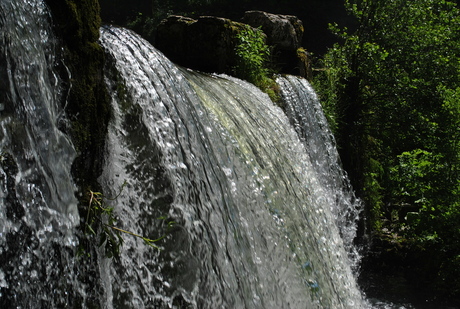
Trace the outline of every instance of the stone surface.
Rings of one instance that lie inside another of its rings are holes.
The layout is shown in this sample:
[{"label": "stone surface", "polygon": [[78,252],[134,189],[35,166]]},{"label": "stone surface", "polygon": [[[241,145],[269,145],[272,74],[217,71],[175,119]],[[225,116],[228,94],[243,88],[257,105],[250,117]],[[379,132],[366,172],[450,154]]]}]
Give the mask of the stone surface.
[{"label": "stone surface", "polygon": [[274,46],[276,49],[285,50],[296,51],[301,45],[304,30],[302,21],[295,16],[289,15],[284,15],[272,14],[260,11],[247,11],[244,15],[242,22],[250,25],[255,28],[260,27],[267,36],[267,43]]},{"label": "stone surface", "polygon": [[181,16],[171,16],[162,21],[157,30],[156,43],[156,47],[161,51],[172,61],[180,65],[190,68],[206,72],[225,73],[231,74],[232,68],[235,64],[234,50],[236,45],[235,35],[242,26],[242,24],[228,19],[208,16],[204,16],[197,19],[193,19]]},{"label": "stone surface", "polygon": [[267,44],[272,46],[273,61],[281,73],[295,74],[305,76],[303,59],[298,57],[298,50],[301,46],[304,30],[302,21],[295,16],[289,15],[285,15],[273,14],[261,11],[246,11],[242,20],[242,22],[256,28],[260,27],[267,36]]},{"label": "stone surface", "polygon": [[[97,43],[101,21],[99,14],[99,5],[98,0],[45,0],[50,9],[53,20],[55,34],[62,40],[62,48],[65,65],[60,65],[57,69],[64,80],[69,94],[67,100],[62,104],[67,104],[66,112],[71,122],[71,129],[69,133],[79,154],[74,163],[72,169],[77,185],[81,188],[88,186],[94,188],[98,187],[97,179],[100,174],[102,166],[106,135],[108,122],[110,118],[110,102],[104,79],[104,66],[105,56],[102,47]],[[69,81],[69,71],[71,77]]]},{"label": "stone surface", "polygon": [[305,57],[299,57],[299,50],[301,43],[304,29],[301,20],[294,16],[272,14],[260,11],[247,11],[242,19],[243,23],[237,22],[224,18],[205,16],[195,19],[173,15],[162,21],[157,30],[155,46],[161,51],[172,61],[183,66],[201,71],[232,74],[233,67],[236,65],[235,48],[237,41],[235,37],[239,30],[246,24],[256,28],[260,27],[267,37],[267,44],[272,47],[272,65],[278,72],[305,76],[306,69]]}]

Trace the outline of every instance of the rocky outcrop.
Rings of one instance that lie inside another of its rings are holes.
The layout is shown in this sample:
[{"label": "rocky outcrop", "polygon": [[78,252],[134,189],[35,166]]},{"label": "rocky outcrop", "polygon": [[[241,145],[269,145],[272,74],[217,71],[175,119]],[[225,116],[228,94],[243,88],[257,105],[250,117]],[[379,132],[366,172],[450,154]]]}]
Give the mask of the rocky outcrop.
[{"label": "rocky outcrop", "polygon": [[267,44],[273,48],[272,54],[273,60],[276,64],[280,72],[306,76],[304,59],[299,57],[299,53],[298,49],[301,48],[301,44],[304,30],[302,21],[295,16],[289,15],[284,15],[272,14],[261,11],[247,11],[244,15],[242,22],[256,28],[260,27],[267,36]]},{"label": "rocky outcrop", "polygon": [[100,174],[105,141],[110,112],[110,103],[103,76],[104,58],[104,52],[101,46],[97,43],[101,21],[99,14],[99,4],[97,0],[46,0],[52,15],[55,32],[62,42],[64,62],[58,69],[63,80],[68,80],[67,86],[69,94],[67,100],[62,104],[67,104],[66,111],[72,124],[69,133],[79,154],[72,167],[73,174],[80,188],[92,187],[97,189],[97,178]]},{"label": "rocky outcrop", "polygon": [[[62,53],[64,60],[57,69],[67,87],[63,92],[69,94],[64,97],[66,108],[66,113],[71,125],[68,133],[71,137],[73,144],[78,152],[78,156],[72,164],[72,175],[79,191],[80,206],[79,204],[80,218],[86,218],[88,201],[88,189],[99,190],[98,178],[102,171],[103,157],[108,124],[110,117],[110,100],[104,80],[104,68],[105,58],[103,48],[98,44],[99,30],[101,23],[98,0],[45,0],[51,11],[55,34],[62,44]],[[79,241],[80,245],[90,256],[84,263],[80,263],[78,273],[80,282],[85,282],[87,288],[84,293],[86,298],[84,302],[88,308],[98,308],[98,298],[101,291],[98,287],[100,283],[97,272],[93,271],[97,268],[97,246],[90,237],[81,237]],[[71,302],[77,304],[83,304],[83,300],[76,296],[68,295]],[[86,224],[82,221],[82,232]]]},{"label": "rocky outcrop", "polygon": [[237,22],[224,18],[206,16],[195,19],[179,16],[171,16],[161,22],[157,29],[156,41],[155,46],[171,60],[177,64],[201,71],[233,74],[232,70],[236,64],[235,48],[238,43],[236,36],[238,32],[248,25],[254,28],[261,28],[266,35],[268,45],[272,47],[272,62],[274,68],[281,73],[287,73],[305,76],[305,53],[298,53],[301,44],[303,33],[303,27],[302,22],[296,16],[271,14],[259,11],[247,11],[242,19],[243,23]]},{"label": "rocky outcrop", "polygon": [[242,20],[242,22],[250,25],[256,28],[260,26],[267,36],[267,43],[279,50],[285,50],[296,51],[301,45],[304,30],[302,21],[295,16],[289,15],[284,15],[272,14],[260,11],[246,11]]},{"label": "rocky outcrop", "polygon": [[207,72],[226,73],[231,75],[232,69],[236,63],[234,52],[235,47],[237,43],[236,34],[243,25],[225,18],[206,16],[201,17],[197,19],[193,19],[181,16],[171,16],[161,22],[157,30],[156,43],[156,47],[161,51],[172,61],[180,65],[190,68]]}]

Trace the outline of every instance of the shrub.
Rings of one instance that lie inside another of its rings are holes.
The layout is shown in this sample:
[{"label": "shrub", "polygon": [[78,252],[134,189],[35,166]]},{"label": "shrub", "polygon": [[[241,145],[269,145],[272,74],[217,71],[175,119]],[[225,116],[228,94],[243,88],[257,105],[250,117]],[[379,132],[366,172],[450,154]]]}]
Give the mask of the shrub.
[{"label": "shrub", "polygon": [[274,102],[279,101],[279,90],[273,78],[271,77],[272,73],[269,67],[269,63],[271,52],[270,48],[265,42],[266,36],[260,28],[255,29],[248,25],[244,25],[242,30],[239,30],[236,35],[237,43],[235,48],[236,64],[234,68],[234,73],[236,77],[246,80],[252,83],[268,94]]}]

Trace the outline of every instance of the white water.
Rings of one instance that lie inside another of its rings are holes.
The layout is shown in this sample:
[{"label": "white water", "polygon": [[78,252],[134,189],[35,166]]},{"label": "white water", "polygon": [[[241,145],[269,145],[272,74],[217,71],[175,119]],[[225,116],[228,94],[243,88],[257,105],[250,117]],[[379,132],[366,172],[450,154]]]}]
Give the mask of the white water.
[{"label": "white water", "polygon": [[153,304],[172,305],[180,301],[194,308],[359,308],[362,303],[338,229],[327,189],[323,185],[304,146],[282,111],[273,104],[267,96],[248,83],[226,76],[209,76],[178,68],[147,43],[131,32],[116,28],[107,28],[102,31],[101,43],[113,58],[116,73],[109,74],[107,80],[113,92],[114,119],[110,125],[106,167],[100,180],[106,190],[115,193],[125,180],[129,185],[117,201],[117,210],[125,228],[132,228],[137,233],[157,237],[162,233],[161,224],[155,217],[168,216],[177,222],[177,228],[163,243],[165,250],[156,253],[134,238],[126,243],[120,263],[104,263],[102,270],[110,282],[106,290],[106,297],[112,301],[113,307],[149,307]]},{"label": "white water", "polygon": [[60,307],[68,305],[69,295],[76,293],[74,266],[73,253],[76,245],[75,228],[79,220],[73,182],[70,173],[70,168],[76,152],[66,136],[59,131],[58,126],[64,124],[63,111],[60,104],[62,97],[60,81],[53,69],[59,60],[55,52],[56,46],[49,22],[50,17],[43,2],[22,0],[8,1],[1,0],[0,8],[0,161],[0,308],[19,308]]},{"label": "white water", "polygon": [[352,189],[347,176],[342,168],[334,137],[330,130],[319,100],[311,85],[305,79],[294,76],[278,77],[277,82],[280,86],[282,101],[286,113],[291,123],[305,147],[311,163],[317,174],[323,188],[326,192],[327,204],[335,217],[339,230],[353,267],[356,273],[358,267],[360,256],[358,248],[354,243],[357,236],[357,228],[360,212],[362,208],[361,201],[357,199]]},{"label": "white water", "polygon": [[[126,235],[120,259],[106,259],[101,249],[95,263],[88,265],[76,256],[79,217],[70,167],[76,155],[71,143],[59,129],[66,126],[64,89],[53,67],[60,61],[57,45],[51,31],[49,14],[41,1],[8,1],[0,0],[0,129],[1,164],[0,174],[0,308],[91,308],[95,305],[104,308],[354,308],[365,307],[351,270],[352,263],[348,257],[355,231],[356,205],[339,170],[334,145],[317,105],[313,102],[314,115],[301,111],[302,119],[292,126],[288,117],[254,86],[227,76],[204,75],[177,67],[146,42],[127,30],[109,28],[102,30],[101,42],[108,54],[106,79],[112,98],[113,118],[110,123],[104,171],[99,180],[106,196],[115,196],[125,181],[127,185],[113,203],[120,227],[151,238],[167,235],[159,251],[147,246],[139,239]],[[295,108],[304,105],[307,86],[303,80],[290,77],[280,80],[284,99]],[[304,129],[307,116],[322,125],[318,129]],[[167,230],[165,219],[177,222],[173,230]],[[353,220],[349,223],[340,220],[345,214]]]}]

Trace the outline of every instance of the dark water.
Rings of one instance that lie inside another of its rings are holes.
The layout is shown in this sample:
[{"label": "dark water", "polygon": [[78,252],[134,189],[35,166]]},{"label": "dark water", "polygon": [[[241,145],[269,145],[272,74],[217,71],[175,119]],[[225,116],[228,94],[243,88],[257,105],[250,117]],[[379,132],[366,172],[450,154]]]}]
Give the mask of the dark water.
[{"label": "dark water", "polygon": [[76,154],[70,141],[58,128],[67,125],[60,102],[65,94],[61,92],[61,81],[54,72],[55,65],[60,61],[56,52],[58,48],[51,31],[50,16],[42,1],[0,1],[0,211],[0,308],[39,308],[64,307],[68,305],[72,295],[78,294],[79,285],[76,281],[74,250],[77,243],[75,229],[79,221],[75,189],[69,169]]}]

